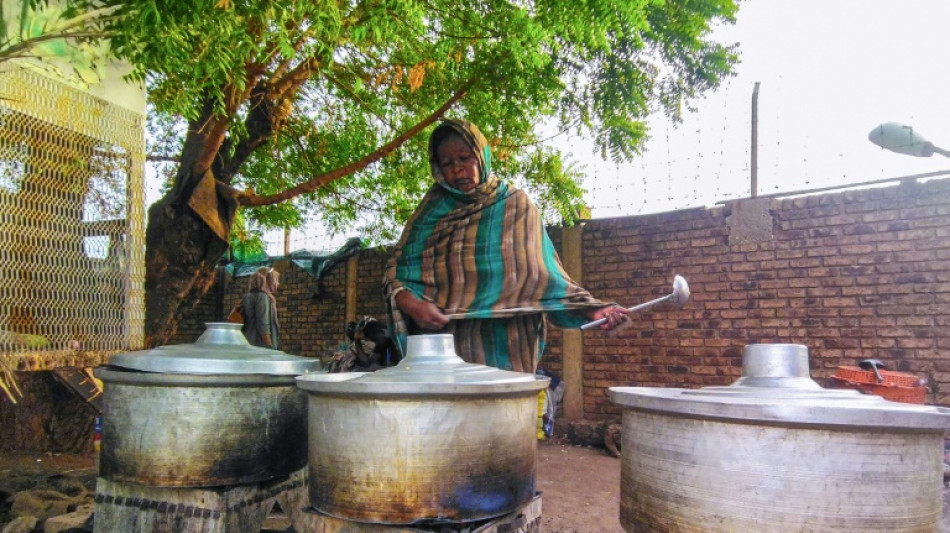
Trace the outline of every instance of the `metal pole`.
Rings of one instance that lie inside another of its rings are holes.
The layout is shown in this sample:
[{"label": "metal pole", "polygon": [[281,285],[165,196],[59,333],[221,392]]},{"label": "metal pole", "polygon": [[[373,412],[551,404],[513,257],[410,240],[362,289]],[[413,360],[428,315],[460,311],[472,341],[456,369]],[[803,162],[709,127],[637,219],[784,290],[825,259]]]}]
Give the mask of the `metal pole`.
[{"label": "metal pole", "polygon": [[758,98],[760,82],[755,82],[752,98],[751,139],[751,198],[757,198],[757,184],[758,180],[757,169],[758,119]]}]

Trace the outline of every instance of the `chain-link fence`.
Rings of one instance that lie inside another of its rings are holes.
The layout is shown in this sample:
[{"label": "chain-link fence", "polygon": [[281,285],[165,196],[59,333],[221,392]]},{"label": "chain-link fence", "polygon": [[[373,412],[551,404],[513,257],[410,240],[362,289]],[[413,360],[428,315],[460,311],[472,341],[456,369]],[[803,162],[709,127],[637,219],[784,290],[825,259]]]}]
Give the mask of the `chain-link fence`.
[{"label": "chain-link fence", "polygon": [[28,70],[15,67],[0,73],[0,359],[6,371],[47,368],[83,360],[95,364],[116,351],[143,347],[144,306],[144,224],[143,171],[144,147],[143,116]]}]

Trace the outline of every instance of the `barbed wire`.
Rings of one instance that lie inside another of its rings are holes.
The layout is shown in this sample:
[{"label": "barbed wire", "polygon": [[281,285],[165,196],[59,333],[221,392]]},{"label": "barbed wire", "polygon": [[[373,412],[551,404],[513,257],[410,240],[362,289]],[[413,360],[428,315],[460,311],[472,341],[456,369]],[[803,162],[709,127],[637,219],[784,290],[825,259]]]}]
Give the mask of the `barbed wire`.
[{"label": "barbed wire", "polygon": [[[651,116],[648,122],[650,136],[642,156],[622,165],[598,159],[590,141],[562,135],[552,140],[552,145],[568,154],[585,170],[585,199],[594,219],[631,216],[714,205],[721,202],[753,196],[751,178],[752,82],[730,81],[700,102],[700,111],[686,114],[679,124],[661,116]],[[893,117],[869,115],[862,119],[856,111],[843,112],[840,117],[828,114],[834,104],[802,101],[795,89],[785,85],[780,77],[772,86],[763,84],[758,107],[758,186],[755,195],[771,195],[869,182],[950,168],[950,162],[907,157],[884,151],[867,141],[867,134],[874,126]],[[316,218],[307,225],[307,231],[290,231],[289,250],[333,251],[354,235],[333,234]],[[269,254],[283,254],[285,241],[283,232],[268,232],[265,238]],[[905,121],[917,123],[931,117],[910,101]]]}]

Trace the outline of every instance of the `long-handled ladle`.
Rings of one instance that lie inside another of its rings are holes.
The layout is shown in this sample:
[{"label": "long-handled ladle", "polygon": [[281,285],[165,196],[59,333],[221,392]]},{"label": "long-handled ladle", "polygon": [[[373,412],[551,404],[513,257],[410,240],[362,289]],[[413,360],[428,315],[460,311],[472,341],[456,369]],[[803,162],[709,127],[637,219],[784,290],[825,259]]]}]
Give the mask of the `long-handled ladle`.
[{"label": "long-handled ladle", "polygon": [[[626,309],[628,313],[639,311],[666,302],[670,302],[674,304],[677,309],[681,307],[690,299],[690,291],[686,279],[679,275],[675,275],[673,285],[673,292],[665,296],[634,306]],[[602,318],[585,324],[580,327],[581,331],[594,328],[606,322],[606,318]]]}]

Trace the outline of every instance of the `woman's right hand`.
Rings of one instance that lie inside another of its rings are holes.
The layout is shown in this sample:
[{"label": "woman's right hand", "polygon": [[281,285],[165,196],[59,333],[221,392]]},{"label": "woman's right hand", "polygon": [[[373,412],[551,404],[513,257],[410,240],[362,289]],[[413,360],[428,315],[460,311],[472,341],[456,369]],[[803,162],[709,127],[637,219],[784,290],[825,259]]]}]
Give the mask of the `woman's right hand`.
[{"label": "woman's right hand", "polygon": [[407,290],[403,290],[396,295],[396,305],[402,312],[410,316],[412,319],[420,328],[428,330],[437,330],[442,328],[449,323],[450,319],[443,313],[439,307],[432,303],[418,298]]},{"label": "woman's right hand", "polygon": [[607,331],[627,329],[626,328],[633,323],[629,316],[629,311],[615,304],[612,304],[605,307],[597,309],[588,316],[592,320],[606,319],[599,329]]}]

